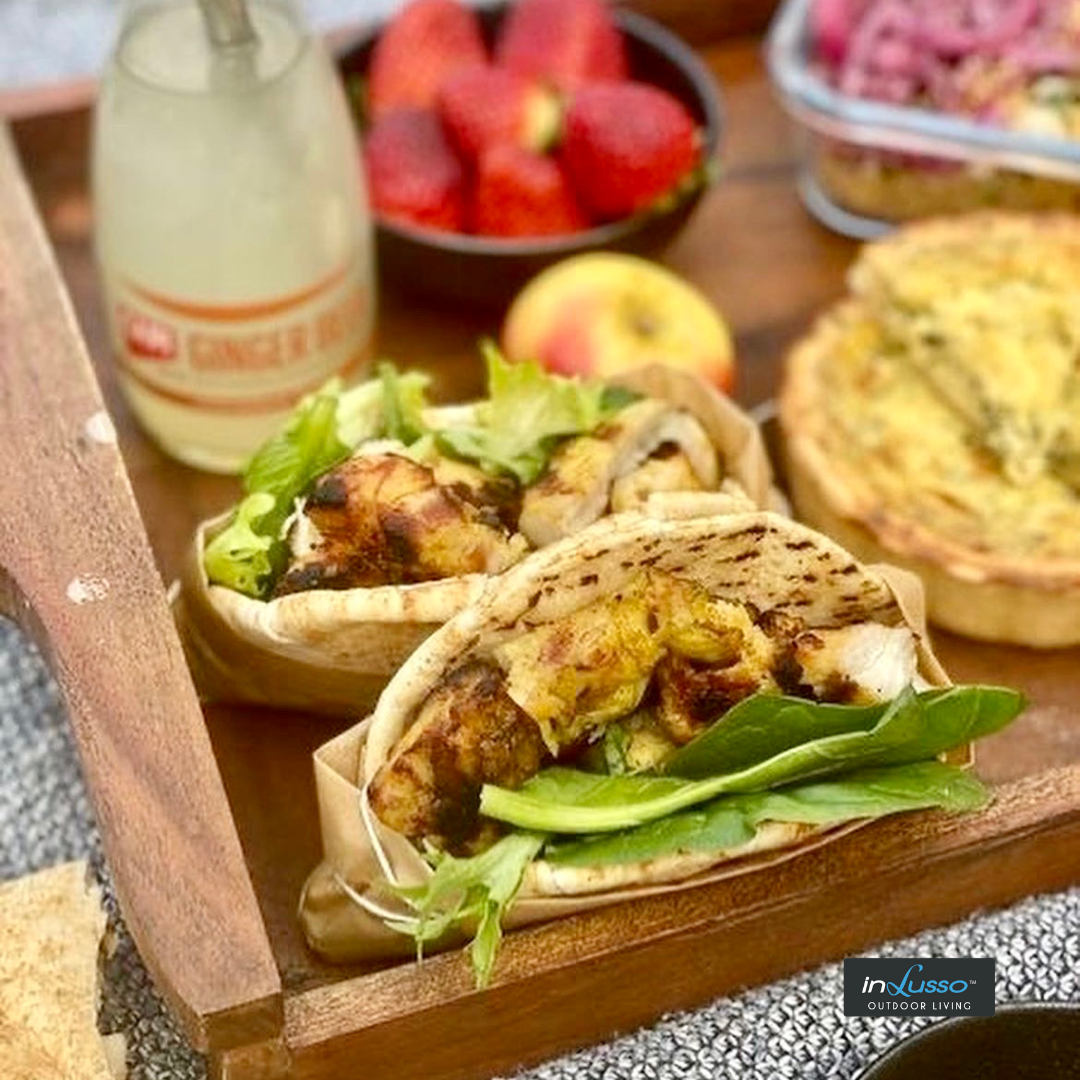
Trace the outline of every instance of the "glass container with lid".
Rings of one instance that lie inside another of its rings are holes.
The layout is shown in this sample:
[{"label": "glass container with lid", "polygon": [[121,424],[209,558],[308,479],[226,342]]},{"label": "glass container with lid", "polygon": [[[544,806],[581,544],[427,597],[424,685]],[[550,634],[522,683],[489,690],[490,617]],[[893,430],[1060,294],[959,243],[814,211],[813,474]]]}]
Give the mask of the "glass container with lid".
[{"label": "glass container with lid", "polygon": [[799,125],[801,160],[799,183],[803,201],[817,218],[839,232],[865,240],[880,235],[897,222],[921,216],[985,207],[1031,210],[1080,208],[1080,139],[1045,130],[1042,125],[1009,126],[976,116],[935,110],[918,104],[898,104],[842,92],[827,76],[822,63],[816,60],[811,25],[812,6],[819,0],[785,0],[771,24],[765,49],[769,73],[782,104]]}]

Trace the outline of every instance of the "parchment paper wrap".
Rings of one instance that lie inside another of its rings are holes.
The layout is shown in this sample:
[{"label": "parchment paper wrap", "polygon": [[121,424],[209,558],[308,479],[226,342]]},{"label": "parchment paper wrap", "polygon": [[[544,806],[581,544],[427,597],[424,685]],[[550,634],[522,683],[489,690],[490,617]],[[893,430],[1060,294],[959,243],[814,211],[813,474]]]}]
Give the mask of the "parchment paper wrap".
[{"label": "parchment paper wrap", "polygon": [[[263,602],[207,581],[201,557],[206,542],[228,519],[224,514],[199,526],[185,560],[173,609],[196,685],[204,700],[264,704],[352,717],[365,713],[402,662],[435,629],[483,592],[486,576],[470,575],[411,585],[302,592]],[[724,466],[724,494],[734,499],[748,498],[755,507],[778,507],[769,461],[758,427],[740,408],[710,385],[690,373],[652,364],[611,382],[666,401],[695,415],[716,447]],[[744,504],[726,502],[713,493],[699,493],[700,508],[695,511],[694,494],[686,493],[684,513],[721,512]],[[467,405],[431,410],[443,416],[460,419]]]},{"label": "parchment paper wrap", "polygon": [[[921,587],[914,576],[890,567],[860,567],[855,574],[851,556],[826,538],[775,514],[756,512],[710,518],[658,520],[639,514],[620,515],[539,553],[492,584],[483,597],[435,633],[410,658],[379,699],[374,714],[316,750],[314,764],[324,857],[306,882],[299,910],[307,941],[326,959],[343,962],[412,953],[415,946],[349,897],[350,889],[375,907],[404,910],[385,888],[386,880],[407,884],[421,883],[431,871],[411,843],[376,820],[366,804],[365,784],[389,756],[423,699],[445,672],[490,650],[509,635],[572,611],[614,590],[648,559],[648,565],[697,580],[716,595],[747,598],[763,609],[787,606],[800,613],[811,627],[867,620],[909,625],[916,633],[920,674],[933,685],[948,685],[948,678],[927,643]],[[775,823],[760,830],[749,847],[703,859],[677,857],[639,868],[637,884],[576,895],[550,895],[562,886],[540,864],[533,866],[505,923],[510,927],[546,920],[614,903],[752,872],[798,855],[860,826],[852,823],[826,830]],[[731,556],[756,546],[765,572],[755,573],[747,585]],[[955,764],[970,764],[970,749],[963,747],[948,756]],[[806,574],[820,575],[817,585],[805,581]]]}]

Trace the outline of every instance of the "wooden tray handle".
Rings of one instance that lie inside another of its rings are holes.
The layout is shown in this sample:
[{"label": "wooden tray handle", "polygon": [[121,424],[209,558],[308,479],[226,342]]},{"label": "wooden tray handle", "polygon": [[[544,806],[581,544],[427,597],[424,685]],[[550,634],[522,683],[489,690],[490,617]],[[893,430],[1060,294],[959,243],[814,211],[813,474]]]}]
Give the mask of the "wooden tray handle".
[{"label": "wooden tray handle", "polygon": [[124,917],[146,964],[198,1050],[218,1050],[272,1039],[282,1031],[283,1017],[280,981],[203,720],[112,428],[67,296],[5,127],[0,124],[0,438],[0,607],[33,634],[49,663],[63,693]]}]

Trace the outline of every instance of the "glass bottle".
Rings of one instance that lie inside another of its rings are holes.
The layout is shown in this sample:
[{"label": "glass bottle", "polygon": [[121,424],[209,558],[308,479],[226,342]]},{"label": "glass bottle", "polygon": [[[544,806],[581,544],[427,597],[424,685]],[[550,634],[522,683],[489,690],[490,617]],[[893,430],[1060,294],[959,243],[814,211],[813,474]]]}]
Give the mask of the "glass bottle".
[{"label": "glass bottle", "polygon": [[102,79],[95,114],[92,173],[96,251],[121,385],[138,421],[166,452],[198,468],[233,473],[282,421],[298,398],[334,375],[358,376],[369,356],[375,304],[371,227],[356,136],[340,80],[321,42],[306,31],[297,9],[289,0],[248,0],[255,41],[243,46],[213,47],[197,0],[137,0],[129,3],[116,48]]}]

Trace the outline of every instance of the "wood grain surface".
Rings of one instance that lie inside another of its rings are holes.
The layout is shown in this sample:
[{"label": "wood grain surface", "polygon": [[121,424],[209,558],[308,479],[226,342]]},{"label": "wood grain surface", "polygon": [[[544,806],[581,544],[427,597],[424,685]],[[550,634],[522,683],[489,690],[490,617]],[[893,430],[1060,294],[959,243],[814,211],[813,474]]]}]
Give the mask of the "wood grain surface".
[{"label": "wood grain surface", "polygon": [[[884,822],[767,873],[511,934],[494,988],[480,997],[472,989],[464,959],[455,954],[377,969],[337,968],[320,963],[305,949],[294,914],[299,887],[320,854],[309,752],[339,729],[332,720],[259,710],[207,708],[206,722],[285,993],[285,1046],[268,1034],[248,1046],[214,1048],[215,1074],[249,1080],[289,1074],[306,1077],[481,1077],[645,1023],[666,1009],[685,1006],[971,912],[1080,880],[1080,719],[1080,650],[1046,653],[982,646],[936,634],[936,646],[955,678],[1017,684],[1035,704],[1020,723],[983,744],[979,772],[998,784],[996,805],[986,814],[954,819],[927,813]],[[710,46],[704,54],[723,89],[728,126],[723,142],[724,176],[664,259],[720,305],[734,329],[740,366],[738,398],[749,406],[773,395],[786,348],[825,304],[840,295],[855,246],[809,220],[795,195],[795,140],[763,73],[759,39]],[[120,448],[164,578],[172,578],[195,523],[226,506],[236,495],[236,482],[195,472],[168,460],[136,430],[113,380],[89,242],[91,219],[86,180],[87,114],[74,112],[16,123],[15,134],[120,434]],[[442,399],[470,397],[482,388],[475,340],[496,329],[488,316],[424,306],[386,284],[379,309],[380,354],[431,370]]]},{"label": "wood grain surface", "polygon": [[[183,1017],[196,1044],[243,1044],[281,1029],[279,979],[196,700],[120,455],[60,278],[16,164],[7,132],[0,124],[0,423],[6,445],[0,481],[0,605],[31,632],[42,648],[62,691],[127,923],[163,991]],[[221,962],[227,955],[231,978],[221,979]]]}]

